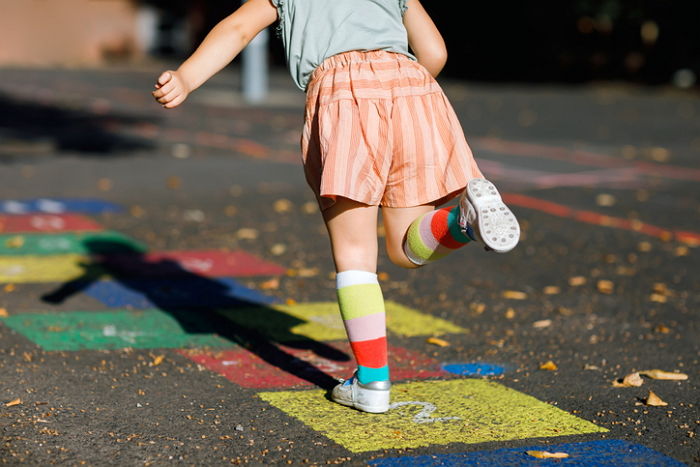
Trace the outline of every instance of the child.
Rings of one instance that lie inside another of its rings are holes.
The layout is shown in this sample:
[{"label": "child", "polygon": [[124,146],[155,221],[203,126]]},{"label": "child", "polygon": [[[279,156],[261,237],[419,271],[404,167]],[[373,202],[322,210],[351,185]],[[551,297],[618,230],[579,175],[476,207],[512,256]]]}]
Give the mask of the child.
[{"label": "child", "polygon": [[[337,273],[337,294],[341,313],[358,367],[356,374],[334,387],[331,396],[334,401],[366,412],[379,413],[389,410],[390,383],[386,339],[384,302],[376,274],[377,256],[377,218],[380,205],[385,225],[387,250],[390,260],[401,267],[415,268],[440,258],[474,240],[481,240],[487,249],[505,253],[515,247],[519,238],[519,225],[493,185],[483,177],[469,149],[456,116],[434,77],[440,72],[446,60],[446,49],[441,35],[418,0],[249,0],[212,30],[192,56],[175,71],[166,71],[159,76],[153,96],[166,108],[174,108],[184,101],[188,94],[229,63],[259,31],[278,20],[290,70],[295,83],[307,93],[302,148],[305,175],[318,200],[329,235]],[[435,207],[461,194],[457,207],[439,209]]]}]

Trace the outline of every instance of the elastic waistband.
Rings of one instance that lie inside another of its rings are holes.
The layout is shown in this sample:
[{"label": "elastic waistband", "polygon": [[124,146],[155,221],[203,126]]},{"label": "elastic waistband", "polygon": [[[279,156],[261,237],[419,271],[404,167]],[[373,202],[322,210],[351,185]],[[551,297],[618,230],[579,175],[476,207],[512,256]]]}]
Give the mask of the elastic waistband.
[{"label": "elastic waistband", "polygon": [[377,63],[397,61],[412,61],[409,57],[403,54],[399,53],[382,50],[361,51],[355,50],[337,54],[327,58],[315,69],[310,78],[311,82],[320,74],[330,69],[347,66],[354,63],[370,62]]}]

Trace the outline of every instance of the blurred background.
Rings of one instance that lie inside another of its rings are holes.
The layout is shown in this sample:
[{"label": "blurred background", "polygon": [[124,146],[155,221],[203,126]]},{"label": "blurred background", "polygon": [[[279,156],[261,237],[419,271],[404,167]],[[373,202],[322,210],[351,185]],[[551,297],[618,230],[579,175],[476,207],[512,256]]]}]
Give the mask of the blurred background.
[{"label": "blurred background", "polygon": [[[444,73],[449,77],[480,81],[585,82],[597,80],[617,80],[654,85],[672,84],[683,89],[697,86],[700,69],[700,2],[692,0],[551,0],[534,2],[469,2],[425,1],[425,5],[445,36],[452,57]],[[138,62],[154,58],[178,60],[190,53],[213,25],[240,5],[237,1],[201,0],[0,0],[0,66],[28,66],[59,65],[72,66]],[[284,62],[280,40],[269,40],[270,64],[283,68]]]}]

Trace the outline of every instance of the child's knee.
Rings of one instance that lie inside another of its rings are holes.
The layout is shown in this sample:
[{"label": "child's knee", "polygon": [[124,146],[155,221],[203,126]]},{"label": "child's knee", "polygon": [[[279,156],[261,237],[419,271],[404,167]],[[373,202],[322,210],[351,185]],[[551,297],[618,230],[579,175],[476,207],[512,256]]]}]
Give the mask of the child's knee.
[{"label": "child's knee", "polygon": [[421,265],[416,264],[410,261],[402,249],[398,251],[389,248],[388,252],[388,256],[391,262],[395,265],[403,268],[410,269],[415,269],[421,267]]}]

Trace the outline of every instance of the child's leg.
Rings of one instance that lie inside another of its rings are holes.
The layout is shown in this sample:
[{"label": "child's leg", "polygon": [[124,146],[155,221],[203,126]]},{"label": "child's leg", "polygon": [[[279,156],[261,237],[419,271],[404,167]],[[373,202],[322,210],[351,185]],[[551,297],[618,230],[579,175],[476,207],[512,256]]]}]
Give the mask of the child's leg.
[{"label": "child's leg", "polygon": [[387,360],[386,322],[382,292],[377,279],[377,206],[369,206],[344,198],[338,198],[335,204],[323,213],[330,238],[337,272],[338,302],[343,320],[358,367],[356,378],[362,391],[373,394],[358,394],[357,388],[337,388],[333,394],[334,400],[368,411],[384,411],[388,410],[389,386],[389,368]]},{"label": "child's leg", "polygon": [[459,206],[436,209],[431,204],[417,207],[401,208],[382,208],[386,234],[386,241],[388,254],[392,262],[400,266],[408,268],[415,268],[443,257],[468,243],[471,239],[462,233],[459,224]]}]

